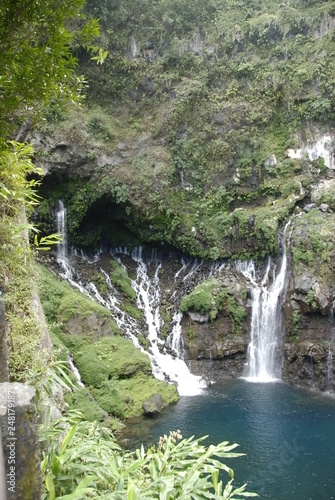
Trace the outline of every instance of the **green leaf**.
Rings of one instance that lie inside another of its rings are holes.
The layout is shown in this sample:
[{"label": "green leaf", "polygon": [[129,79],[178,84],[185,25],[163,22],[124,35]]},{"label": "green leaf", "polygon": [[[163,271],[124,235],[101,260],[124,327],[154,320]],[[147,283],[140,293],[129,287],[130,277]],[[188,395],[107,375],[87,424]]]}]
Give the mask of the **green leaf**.
[{"label": "green leaf", "polygon": [[64,452],[70,441],[75,434],[76,433],[77,425],[74,425],[69,431],[64,439],[63,443],[62,444],[61,453],[65,453]]},{"label": "green leaf", "polygon": [[88,486],[94,482],[97,479],[96,476],[88,476],[82,480],[77,487],[73,493],[63,496],[57,498],[57,500],[76,500],[81,498],[88,493],[93,492],[92,488],[88,488]]},{"label": "green leaf", "polygon": [[128,481],[127,490],[127,500],[137,500],[137,489],[134,483],[129,479]]},{"label": "green leaf", "polygon": [[51,471],[50,473],[49,471],[46,477],[46,486],[47,490],[49,493],[49,500],[54,500],[55,498],[55,488],[53,479]]},{"label": "green leaf", "polygon": [[174,489],[174,478],[173,476],[171,477],[165,477],[161,480],[160,485],[160,487],[159,500],[170,500],[172,497],[172,493]]},{"label": "green leaf", "polygon": [[48,456],[45,456],[41,463],[41,473],[43,474],[44,471],[48,462]]}]

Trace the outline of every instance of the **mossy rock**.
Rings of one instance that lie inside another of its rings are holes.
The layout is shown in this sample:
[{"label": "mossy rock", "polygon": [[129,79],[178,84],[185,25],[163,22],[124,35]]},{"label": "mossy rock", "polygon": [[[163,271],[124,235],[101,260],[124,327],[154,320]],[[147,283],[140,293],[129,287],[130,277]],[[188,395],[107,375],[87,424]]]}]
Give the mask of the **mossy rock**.
[{"label": "mossy rock", "polygon": [[120,390],[124,397],[126,402],[125,417],[128,418],[135,415],[139,415],[144,413],[143,407],[143,403],[151,399],[157,393],[161,395],[164,407],[176,402],[180,399],[176,387],[172,384],[168,384],[143,373],[138,373],[136,376],[129,379],[120,380],[119,383]]},{"label": "mossy rock", "polygon": [[[49,323],[62,323],[62,334],[66,333],[79,336],[82,335],[94,340],[101,336],[110,336],[119,334],[119,329],[117,325],[111,318],[110,312],[105,308],[99,304],[91,300],[72,287],[66,282],[62,281],[44,267],[40,266],[38,267],[41,280],[39,290],[42,304],[44,312]],[[62,339],[66,346],[69,343]]]},{"label": "mossy rock", "polygon": [[120,337],[114,337],[112,338],[102,338],[93,344],[84,346],[80,351],[75,354],[75,361],[82,376],[85,383],[98,388],[105,379],[118,378],[125,378],[133,376],[138,372],[142,372],[147,374],[151,374],[151,365],[149,357],[136,348],[130,340]]},{"label": "mossy rock", "polygon": [[105,416],[104,412],[99,406],[96,401],[92,399],[87,388],[81,388],[74,391],[70,392],[66,394],[64,398],[66,403],[69,405],[69,409],[75,409],[80,411],[84,415],[87,420],[92,421],[103,421]]},{"label": "mossy rock", "polygon": [[[246,308],[238,303],[234,295],[229,292],[223,281],[215,279],[210,279],[196,286],[194,290],[187,296],[182,299],[180,307],[180,312],[187,313],[193,311],[200,314],[199,321],[202,322],[208,317],[210,321],[214,321],[219,314],[230,317],[232,321],[232,331],[236,332],[240,331],[243,322],[247,315]],[[240,301],[243,295],[243,289],[240,294],[241,296]]]},{"label": "mossy rock", "polygon": [[110,312],[102,306],[92,301],[81,294],[71,292],[72,291],[63,295],[58,311],[58,319],[64,326],[65,331],[71,334],[83,334],[89,331],[93,339],[96,339],[101,336],[113,335],[119,331],[111,319]]}]

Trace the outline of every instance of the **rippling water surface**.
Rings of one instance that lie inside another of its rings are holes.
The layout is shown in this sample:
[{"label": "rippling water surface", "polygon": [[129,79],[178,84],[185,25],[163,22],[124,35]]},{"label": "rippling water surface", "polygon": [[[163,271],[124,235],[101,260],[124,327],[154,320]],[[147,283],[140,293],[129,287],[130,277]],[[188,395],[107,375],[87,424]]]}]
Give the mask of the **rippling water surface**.
[{"label": "rippling water surface", "polygon": [[208,444],[226,440],[240,444],[239,451],[248,455],[225,462],[235,470],[235,484],[239,485],[248,482],[248,490],[257,492],[262,499],[283,500],[310,500],[335,499],[335,400],[323,395],[294,388],[282,383],[264,384],[255,384],[239,380],[212,385],[203,395],[182,398],[178,404],[166,410],[158,419],[146,419],[136,427],[139,441],[144,441],[148,444],[158,441],[159,436],[166,434],[171,430],[181,429],[183,437],[209,435]]}]

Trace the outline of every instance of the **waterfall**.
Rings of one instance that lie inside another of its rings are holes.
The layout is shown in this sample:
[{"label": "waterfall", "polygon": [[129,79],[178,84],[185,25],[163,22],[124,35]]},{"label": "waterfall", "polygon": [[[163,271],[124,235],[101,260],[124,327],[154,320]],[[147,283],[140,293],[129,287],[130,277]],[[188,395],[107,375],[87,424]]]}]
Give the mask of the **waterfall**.
[{"label": "waterfall", "polygon": [[244,262],[236,261],[236,269],[244,275],[251,285],[252,305],[250,341],[248,348],[248,358],[245,377],[248,381],[257,382],[272,382],[281,379],[281,368],[279,360],[279,353],[281,348],[282,330],[280,299],[284,289],[287,266],[287,260],[285,239],[288,223],[285,227],[283,239],[283,253],[279,267],[279,271],[276,276],[276,267],[273,271],[273,277],[272,284],[269,284],[269,276],[271,268],[271,259],[269,258],[263,278],[259,281],[256,277],[256,271],[254,261]]},{"label": "waterfall", "polygon": [[[112,317],[122,331],[134,344],[139,349],[149,355],[152,366],[153,374],[157,379],[170,381],[176,384],[180,395],[195,395],[201,393],[206,384],[204,380],[199,376],[192,375],[183,359],[183,344],[181,334],[181,324],[182,314],[176,312],[172,321],[172,330],[168,338],[167,344],[174,353],[174,356],[166,352],[165,343],[159,336],[163,321],[160,315],[159,307],[160,301],[159,273],[162,265],[157,258],[157,251],[153,250],[149,259],[145,261],[143,257],[143,247],[137,247],[130,250],[126,248],[118,248],[109,253],[124,267],[120,255],[130,256],[136,264],[136,279],[132,280],[132,286],[136,293],[137,307],[143,311],[148,331],[147,339],[150,345],[148,351],[144,349],[139,340],[142,335],[136,320],[120,308],[120,302],[117,298],[118,292],[114,287],[108,274],[101,268],[100,271],[105,280],[108,291],[108,297],[102,297],[94,283],[90,282],[83,284],[77,275],[68,258],[67,239],[66,212],[63,202],[59,200],[56,215],[57,231],[62,234],[62,243],[58,246],[56,258],[61,268],[60,275],[92,300],[97,301],[110,311]],[[98,254],[91,260],[82,253],[72,255],[72,259],[79,258],[83,259],[90,263],[95,263],[100,259]],[[184,279],[189,279],[203,263],[196,260],[190,271]],[[182,258],[182,266],[175,278],[187,268],[186,262]],[[151,278],[150,274],[154,267],[154,272]]]},{"label": "waterfall", "polygon": [[80,387],[84,387],[86,386],[82,383],[80,374],[73,360],[73,354],[70,354],[68,358],[68,363],[70,367],[71,372],[74,374],[78,384]]},{"label": "waterfall", "polygon": [[58,199],[58,208],[56,211],[55,215],[57,227],[57,231],[62,237],[62,241],[57,245],[56,261],[60,266],[61,270],[59,273],[62,278],[67,280],[72,286],[76,288],[82,293],[91,298],[90,295],[81,282],[74,279],[74,271],[70,263],[68,256],[67,233],[67,210],[62,201]]},{"label": "waterfall", "polygon": [[172,327],[172,331],[168,337],[166,342],[170,349],[175,353],[177,357],[183,359],[184,353],[184,343],[181,334],[182,329],[181,322],[183,314],[178,312],[175,312],[171,322]]},{"label": "waterfall", "polygon": [[162,353],[158,345],[164,346],[164,341],[160,339],[159,335],[162,324],[162,320],[159,311],[160,294],[159,281],[159,272],[161,268],[161,264],[152,258],[148,263],[156,267],[153,278],[149,278],[148,266],[144,261],[142,257],[142,248],[140,247],[135,251],[133,251],[131,257],[138,264],[136,280],[133,280],[132,285],[137,295],[137,304],[139,308],[143,310],[149,332],[148,337],[150,344],[149,354],[152,361],[153,373],[156,378],[163,380],[168,379],[176,384],[180,395],[194,395],[199,394],[206,385],[202,378],[191,374],[184,360],[180,357],[181,353],[180,349],[181,341],[181,314],[175,315],[173,321],[173,328],[169,338],[170,347],[174,350],[178,357],[174,357],[164,351]]},{"label": "waterfall", "polygon": [[67,247],[67,225],[66,223],[67,211],[62,201],[58,199],[58,209],[56,213],[57,232],[62,236],[62,240],[59,244],[57,248],[57,261],[61,266],[63,270],[64,278],[67,279],[71,276],[71,272],[70,267],[68,262]]}]

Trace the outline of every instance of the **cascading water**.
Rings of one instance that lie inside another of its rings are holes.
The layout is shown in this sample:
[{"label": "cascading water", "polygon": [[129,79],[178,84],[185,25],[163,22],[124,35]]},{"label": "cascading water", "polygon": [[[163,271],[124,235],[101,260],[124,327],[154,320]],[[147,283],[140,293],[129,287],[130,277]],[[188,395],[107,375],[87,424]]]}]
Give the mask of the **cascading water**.
[{"label": "cascading water", "polygon": [[71,372],[75,375],[77,382],[77,384],[81,387],[85,387],[81,380],[81,377],[79,372],[73,361],[73,356],[71,353],[68,358],[68,363],[70,367]]},{"label": "cascading water", "polygon": [[60,276],[68,281],[72,286],[76,288],[82,293],[92,298],[81,282],[74,279],[74,271],[70,263],[68,256],[67,233],[67,221],[66,223],[67,210],[61,200],[58,200],[58,209],[55,214],[57,227],[57,232],[61,234],[63,240],[57,245],[56,262],[60,265],[61,271],[59,272]]},{"label": "cascading water", "polygon": [[[179,357],[174,358],[168,353],[160,351],[158,346],[164,344],[164,341],[159,338],[159,333],[162,325],[162,321],[159,312],[159,301],[160,297],[159,280],[159,273],[161,266],[160,262],[151,260],[151,264],[157,265],[153,278],[150,279],[147,266],[142,257],[142,248],[140,247],[132,252],[132,259],[138,264],[136,280],[131,283],[137,295],[137,304],[139,308],[143,310],[148,328],[148,339],[150,342],[150,347],[149,354],[152,360],[153,373],[156,378],[163,379],[167,378],[171,381],[176,383],[180,395],[195,395],[201,393],[206,384],[199,376],[192,375],[187,366],[184,360]],[[180,323],[181,319],[181,315],[175,316],[173,329],[170,335],[171,341],[175,347],[175,353],[179,356],[180,336],[181,328]]]},{"label": "cascading water", "polygon": [[287,258],[285,240],[288,223],[285,227],[283,241],[283,253],[278,274],[276,276],[274,268],[272,284],[269,287],[269,275],[271,267],[271,260],[269,259],[264,276],[260,283],[256,281],[256,272],[255,265],[253,261],[246,262],[236,261],[236,269],[244,275],[251,285],[252,303],[251,330],[250,335],[251,339],[248,348],[248,359],[245,376],[248,381],[257,382],[271,382],[280,380],[281,376],[281,368],[278,354],[281,348],[282,331],[281,322],[281,318],[280,297],[284,289],[287,266]]},{"label": "cascading water", "polygon": [[70,267],[68,262],[67,249],[67,226],[66,221],[67,211],[62,201],[58,199],[58,209],[56,213],[57,232],[61,234],[62,238],[61,242],[57,248],[57,261],[60,265],[63,270],[62,278],[63,276],[66,280],[71,276],[71,272]]},{"label": "cascading water", "polygon": [[182,326],[181,325],[181,321],[183,316],[182,313],[175,312],[172,321],[172,331],[168,337],[166,342],[169,347],[175,354],[178,358],[183,359],[184,355],[184,344],[183,339],[181,335]]},{"label": "cascading water", "polygon": [[[144,350],[138,339],[141,335],[136,320],[119,307],[120,302],[117,298],[117,291],[114,287],[108,274],[101,268],[100,271],[105,280],[109,292],[106,298],[102,297],[94,283],[88,282],[84,284],[79,280],[74,278],[75,273],[69,262],[67,248],[66,208],[60,200],[56,215],[57,229],[62,235],[62,241],[57,250],[57,261],[60,265],[61,269],[60,275],[92,300],[96,300],[104,306],[109,309],[113,318],[119,327],[133,342],[135,346],[149,355],[152,365],[153,375],[160,380],[168,380],[176,384],[180,395],[193,395],[200,394],[206,385],[205,381],[199,376],[192,375],[182,357],[181,321],[182,315],[175,312],[172,323],[172,331],[168,338],[171,338],[171,349],[174,353],[175,357],[165,351],[165,342],[158,336],[163,323],[160,316],[159,307],[160,298],[159,273],[161,266],[154,251],[147,264],[143,259],[141,247],[134,248],[131,252],[126,248],[118,248],[111,252],[112,256],[123,266],[119,255],[129,256],[137,264],[136,279],[131,282],[137,296],[137,304],[139,309],[143,310],[148,330],[147,340],[150,344],[149,351]],[[202,265],[196,261],[185,278],[189,277]],[[88,262],[98,262],[96,257],[91,261],[83,254],[74,257],[84,259]],[[148,265],[156,267],[153,277],[149,277]],[[181,274],[187,267],[186,261],[182,261]]]}]

